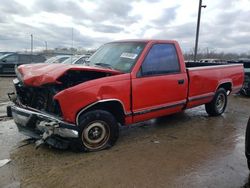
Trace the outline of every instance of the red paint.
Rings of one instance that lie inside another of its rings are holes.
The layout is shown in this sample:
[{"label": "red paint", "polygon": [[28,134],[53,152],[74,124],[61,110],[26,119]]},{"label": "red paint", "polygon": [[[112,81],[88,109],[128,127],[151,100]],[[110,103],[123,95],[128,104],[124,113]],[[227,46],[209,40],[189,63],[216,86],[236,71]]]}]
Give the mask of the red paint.
[{"label": "red paint", "polygon": [[20,72],[22,76],[22,80],[23,80],[25,85],[30,86],[39,86],[52,83],[60,83],[56,80],[63,75],[68,71],[73,70],[85,71],[106,72],[114,75],[119,74],[121,74],[121,72],[115,70],[107,69],[96,67],[92,67],[80,65],[62,64],[45,64],[42,63],[38,64],[22,65],[18,67],[18,71]]},{"label": "red paint", "polygon": [[[243,81],[243,65],[204,67],[192,68],[187,70],[185,65],[183,56],[180,47],[176,41],[155,40],[132,40],[147,42],[147,44],[130,73],[122,73],[114,70],[80,66],[55,64],[49,65],[40,64],[35,67],[27,65],[20,66],[19,70],[22,75],[25,84],[31,86],[38,86],[50,83],[56,83],[58,78],[64,74],[67,70],[98,71],[110,72],[113,75],[111,76],[89,81],[64,90],[56,94],[53,98],[59,101],[63,115],[64,120],[72,123],[76,123],[76,117],[79,111],[92,104],[98,101],[106,99],[115,99],[121,101],[124,107],[125,113],[130,115],[125,116],[125,123],[129,124],[149,119],[182,111],[182,110],[207,103],[211,101],[215,92],[220,85],[224,83],[230,83],[234,92],[241,88]],[[152,45],[158,43],[169,43],[174,45],[176,49],[180,66],[180,72],[176,74],[169,74],[158,76],[142,77],[138,79],[137,74],[145,57],[150,49]],[[184,84],[178,84],[178,80],[184,80]]]}]

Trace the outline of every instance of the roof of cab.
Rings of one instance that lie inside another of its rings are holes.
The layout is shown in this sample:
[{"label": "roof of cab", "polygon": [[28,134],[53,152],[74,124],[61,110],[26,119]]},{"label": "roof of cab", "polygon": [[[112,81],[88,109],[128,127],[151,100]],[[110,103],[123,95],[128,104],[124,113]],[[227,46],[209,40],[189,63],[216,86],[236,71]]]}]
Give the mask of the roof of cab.
[{"label": "roof of cab", "polygon": [[178,42],[174,40],[169,40],[155,39],[127,39],[123,40],[119,40],[111,42],[109,43],[122,42],[144,42],[148,43],[149,42],[164,43],[174,43]]}]

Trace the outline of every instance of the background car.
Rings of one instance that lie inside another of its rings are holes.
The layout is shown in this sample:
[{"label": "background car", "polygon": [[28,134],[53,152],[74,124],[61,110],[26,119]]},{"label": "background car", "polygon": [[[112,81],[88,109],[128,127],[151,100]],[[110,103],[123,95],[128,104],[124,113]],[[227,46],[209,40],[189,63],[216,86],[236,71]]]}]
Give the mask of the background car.
[{"label": "background car", "polygon": [[226,61],[219,59],[202,59],[198,62],[203,63],[226,63]]},{"label": "background car", "polygon": [[25,64],[36,63],[43,62],[47,59],[44,56],[40,55],[30,54],[12,53],[8,53],[6,54],[1,56],[0,59],[0,73],[6,73],[10,74],[15,73],[15,66],[22,65],[20,64]]},{"label": "background car", "polygon": [[73,56],[62,62],[64,64],[82,64],[86,63],[86,59],[90,57],[89,56],[83,55],[77,55]]},{"label": "background car", "polygon": [[231,60],[227,62],[230,64],[243,64],[244,68],[244,82],[242,88],[240,92],[242,95],[250,97],[250,59],[248,58],[241,58],[237,60]]},{"label": "background car", "polygon": [[13,52],[0,52],[0,57],[6,54],[15,53]]},{"label": "background car", "polygon": [[246,96],[249,96],[250,98],[250,59],[249,61],[243,62],[245,76],[244,78],[244,82],[243,86],[241,90],[241,93]]},{"label": "background car", "polygon": [[73,56],[70,55],[56,55],[58,56],[54,56],[46,60],[44,63],[61,63],[71,57]]}]

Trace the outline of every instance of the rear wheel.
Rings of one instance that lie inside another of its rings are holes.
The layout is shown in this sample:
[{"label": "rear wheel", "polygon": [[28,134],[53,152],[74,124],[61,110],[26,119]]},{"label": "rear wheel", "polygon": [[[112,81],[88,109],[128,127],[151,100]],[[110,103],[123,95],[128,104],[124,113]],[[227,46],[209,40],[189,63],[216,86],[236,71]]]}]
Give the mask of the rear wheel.
[{"label": "rear wheel", "polygon": [[221,115],[225,111],[227,104],[227,96],[226,92],[224,88],[219,88],[216,93],[213,99],[210,103],[205,104],[205,108],[207,113],[212,116],[217,116]]},{"label": "rear wheel", "polygon": [[118,123],[112,114],[106,111],[102,110],[96,110],[85,113],[80,119],[80,125],[78,141],[78,150],[83,151],[96,151],[109,148],[113,146],[117,140],[118,139],[119,131]]}]

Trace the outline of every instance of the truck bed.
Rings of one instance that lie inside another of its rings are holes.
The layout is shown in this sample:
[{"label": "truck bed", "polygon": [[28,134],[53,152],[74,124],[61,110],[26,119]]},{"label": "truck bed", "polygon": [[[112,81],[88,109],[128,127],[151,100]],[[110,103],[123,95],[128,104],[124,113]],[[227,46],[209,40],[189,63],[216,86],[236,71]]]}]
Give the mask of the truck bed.
[{"label": "truck bed", "polygon": [[189,108],[210,102],[212,100],[215,93],[218,88],[217,87],[223,84],[227,86],[225,87],[231,88],[231,92],[235,93],[239,91],[241,87],[243,75],[243,66],[239,64],[233,64],[211,63],[194,63],[190,62],[186,64],[186,68],[188,75],[189,83],[188,90],[188,101],[187,108]]},{"label": "truck bed", "polygon": [[200,67],[215,66],[220,65],[224,65],[227,63],[207,63],[193,62],[186,62],[186,68]]}]

